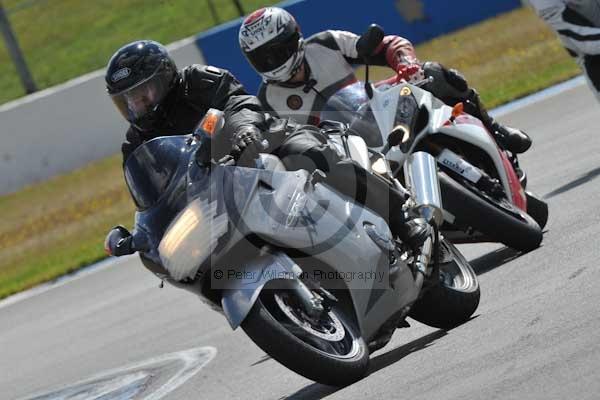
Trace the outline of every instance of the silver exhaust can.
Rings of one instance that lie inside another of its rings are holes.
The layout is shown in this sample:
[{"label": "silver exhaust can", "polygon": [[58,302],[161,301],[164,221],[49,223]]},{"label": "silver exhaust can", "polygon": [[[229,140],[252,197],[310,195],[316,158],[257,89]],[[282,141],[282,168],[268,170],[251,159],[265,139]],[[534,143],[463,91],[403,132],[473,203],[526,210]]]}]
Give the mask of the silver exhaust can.
[{"label": "silver exhaust can", "polygon": [[404,167],[405,181],[410,191],[413,196],[413,200],[416,204],[416,208],[422,217],[429,222],[433,222],[440,227],[443,222],[442,200],[436,159],[431,155],[425,152],[417,152],[409,156]]}]

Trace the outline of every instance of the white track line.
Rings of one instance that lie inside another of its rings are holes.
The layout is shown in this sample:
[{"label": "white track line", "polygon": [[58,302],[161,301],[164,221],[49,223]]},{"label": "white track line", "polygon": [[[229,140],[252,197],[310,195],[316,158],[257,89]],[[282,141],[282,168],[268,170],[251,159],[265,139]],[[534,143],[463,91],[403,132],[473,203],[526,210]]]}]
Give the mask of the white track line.
[{"label": "white track line", "polygon": [[525,97],[511,102],[491,110],[490,114],[494,117],[500,117],[518,110],[560,94],[566,91],[585,85],[585,79],[581,74],[580,76],[550,87],[536,93],[534,93]]},{"label": "white track line", "polygon": [[[54,281],[42,284],[33,288],[8,297],[4,300],[0,300],[0,309],[45,292],[52,289],[108,268],[114,265],[122,263],[136,256],[129,256],[125,257],[117,258],[112,257],[95,264],[85,267],[74,273],[59,278]],[[499,117],[526,107],[585,84],[585,80],[583,76],[579,76],[570,80],[548,88],[533,94],[499,107],[489,112],[495,117]],[[172,45],[187,41],[194,38],[189,38]]]},{"label": "white track line", "polygon": [[[170,378],[159,387],[144,396],[144,400],[160,400],[176,389],[192,377],[213,360],[217,353],[217,349],[211,345],[163,355],[146,360],[137,363],[103,372],[78,382],[50,390],[27,396],[27,400],[39,397],[57,399],[66,394],[69,398],[80,398],[78,392],[93,389],[95,385],[105,393],[94,393],[94,398],[103,398],[107,395],[113,394],[129,383],[131,379],[135,380],[153,373],[153,369],[162,366],[171,367],[175,370]],[[75,395],[69,391],[75,389]],[[178,362],[182,365],[173,365]]]}]

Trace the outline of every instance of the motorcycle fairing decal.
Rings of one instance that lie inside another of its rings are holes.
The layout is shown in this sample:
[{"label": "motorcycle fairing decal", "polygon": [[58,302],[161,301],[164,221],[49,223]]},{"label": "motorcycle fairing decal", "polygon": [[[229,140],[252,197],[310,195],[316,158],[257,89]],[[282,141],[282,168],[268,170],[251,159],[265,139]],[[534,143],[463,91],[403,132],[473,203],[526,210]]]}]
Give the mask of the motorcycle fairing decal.
[{"label": "motorcycle fairing decal", "polygon": [[459,174],[473,183],[477,183],[481,179],[482,175],[480,171],[476,168],[458,156],[448,149],[444,149],[438,156],[437,159],[441,164],[446,166],[455,172]]},{"label": "motorcycle fairing decal", "polygon": [[[513,202],[516,206],[524,211],[527,209],[527,202],[525,193],[523,188],[511,162],[509,160],[506,153],[499,148],[497,144],[496,144],[496,148],[502,160],[503,167],[507,177],[510,190],[506,192],[509,193]],[[497,143],[491,132],[486,129],[481,121],[471,116],[469,116],[471,120],[475,120],[487,133],[490,139]]]},{"label": "motorcycle fairing decal", "polygon": [[443,134],[474,145],[484,151],[489,156],[493,163],[505,191],[509,195],[509,199],[512,200],[512,190],[504,163],[502,159],[502,152],[498,147],[496,143],[487,130],[481,126],[469,123],[458,126],[454,124],[447,126],[442,126],[438,131],[434,131],[434,134]]}]

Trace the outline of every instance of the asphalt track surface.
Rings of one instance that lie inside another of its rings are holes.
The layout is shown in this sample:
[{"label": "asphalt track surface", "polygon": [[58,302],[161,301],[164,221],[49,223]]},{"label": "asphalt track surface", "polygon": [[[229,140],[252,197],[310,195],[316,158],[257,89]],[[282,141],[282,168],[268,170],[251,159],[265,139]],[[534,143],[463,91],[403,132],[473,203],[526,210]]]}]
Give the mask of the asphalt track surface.
[{"label": "asphalt track surface", "polygon": [[[62,392],[65,399],[149,398],[188,399],[376,399],[600,399],[600,223],[600,108],[586,87],[579,87],[505,115],[502,120],[530,131],[535,145],[522,159],[522,166],[529,172],[529,187],[549,200],[551,217],[542,247],[523,256],[498,245],[478,245],[461,247],[479,274],[482,293],[481,303],[472,321],[450,331],[438,330],[413,322],[411,328],[396,331],[393,341],[372,356],[370,376],[350,386],[340,389],[316,384],[299,376],[270,359],[239,330],[232,332],[224,318],[204,305],[192,295],[172,287],[158,288],[159,280],[143,269],[136,258],[129,258],[94,273],[23,300],[0,307],[0,399],[32,398],[55,399],[42,393],[101,375],[105,386],[95,392]],[[195,370],[181,381],[161,387],[184,364]],[[118,379],[139,384],[127,393],[110,387]],[[131,372],[134,365],[161,365],[144,373]],[[170,354],[188,355],[177,362]],[[151,391],[160,386],[163,394]],[[128,372],[115,372],[124,367]]]}]

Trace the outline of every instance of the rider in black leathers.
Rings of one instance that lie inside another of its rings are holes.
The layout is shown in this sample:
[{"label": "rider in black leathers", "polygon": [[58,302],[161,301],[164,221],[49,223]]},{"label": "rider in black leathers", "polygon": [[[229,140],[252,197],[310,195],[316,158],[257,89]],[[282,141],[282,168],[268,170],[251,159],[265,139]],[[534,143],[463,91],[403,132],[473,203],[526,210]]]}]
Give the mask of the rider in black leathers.
[{"label": "rider in black leathers", "polygon": [[[328,142],[326,134],[314,126],[300,125],[284,119],[274,118],[263,112],[261,105],[257,98],[248,94],[236,78],[226,70],[204,65],[192,65],[178,71],[172,58],[160,43],[143,40],[131,43],[121,48],[112,57],[107,67],[106,80],[108,93],[120,112],[131,124],[126,134],[126,141],[122,144],[123,162],[140,144],[159,136],[190,134],[210,107],[224,111],[226,124],[219,137],[213,140],[212,158],[217,160],[230,153],[240,161],[248,162],[256,158],[259,152],[272,152],[279,156],[288,170],[304,169],[311,171],[319,169],[331,175],[341,177],[339,171],[348,171],[348,161]],[[404,221],[401,210],[404,198],[390,189],[389,209],[376,210],[381,214],[392,216],[392,230],[405,241],[414,246],[418,245],[428,233],[429,226],[421,220]],[[332,182],[342,193],[347,192],[345,185]],[[264,148],[263,131],[269,147]],[[344,162],[344,169],[335,167]],[[345,193],[353,197],[356,193]]]},{"label": "rider in black leathers", "polygon": [[[122,144],[123,162],[141,144],[158,136],[190,134],[210,107],[224,111],[227,125],[223,131],[223,136],[215,140],[214,158],[218,159],[232,150],[236,153],[263,151],[277,152],[288,169],[304,168],[310,170],[318,168],[326,172],[342,157],[327,143],[327,137],[313,126],[301,126],[287,121],[273,118],[265,114],[257,98],[248,94],[238,80],[228,71],[215,67],[195,64],[177,71],[174,61],[163,46],[156,42],[144,40],[133,42],[119,49],[109,61],[106,76],[107,90],[118,109],[131,124],[126,134],[126,141]],[[264,149],[259,146],[259,137],[262,141],[262,132],[267,132],[270,149]]]}]

